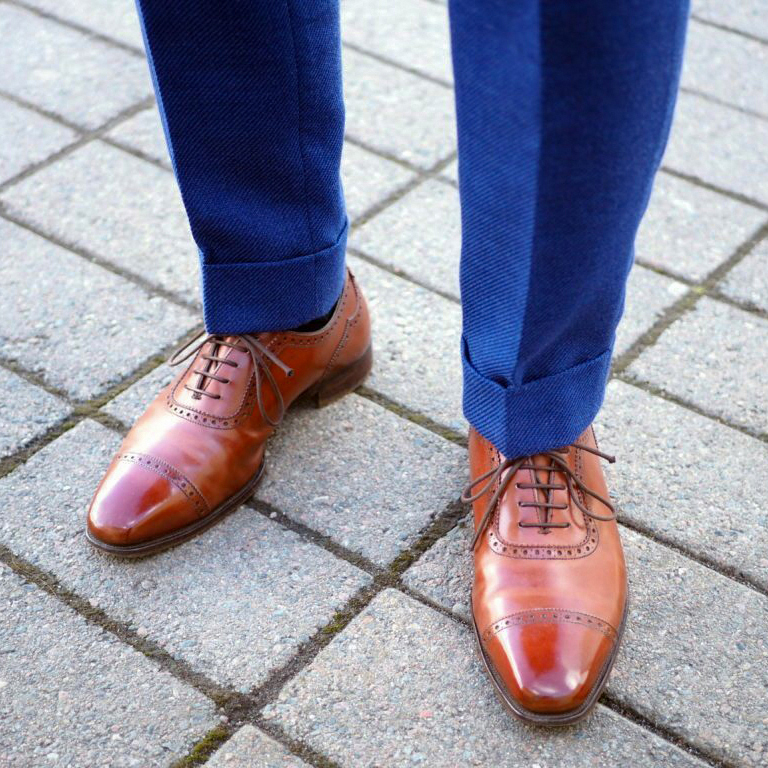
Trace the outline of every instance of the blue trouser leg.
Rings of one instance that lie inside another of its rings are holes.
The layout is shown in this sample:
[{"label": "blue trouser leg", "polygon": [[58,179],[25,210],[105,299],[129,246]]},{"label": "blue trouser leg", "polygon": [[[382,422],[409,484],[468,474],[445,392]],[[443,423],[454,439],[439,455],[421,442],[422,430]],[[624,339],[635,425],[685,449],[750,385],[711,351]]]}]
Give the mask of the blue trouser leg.
[{"label": "blue trouser leg", "polygon": [[602,402],[617,322],[622,314],[626,279],[633,257],[633,242],[667,138],[678,83],[688,8],[687,0],[449,0],[457,105],[462,233],[461,287],[463,314],[464,413],[469,422],[508,457],[526,455],[571,443],[592,422]]},{"label": "blue trouser leg", "polygon": [[341,77],[338,0],[301,0],[230,2],[219,0],[137,0],[146,46],[172,160],[193,235],[200,251],[206,327],[212,332],[243,332],[296,327],[329,311],[343,287],[347,222],[339,174],[344,118]]},{"label": "blue trouser leg", "polygon": [[[683,48],[688,0],[449,0],[456,89],[463,241],[461,272],[463,319],[464,411],[470,423],[509,457],[528,454],[570,443],[591,423],[602,401],[636,233],[669,130]],[[206,325],[211,332],[239,332],[288,328],[308,321],[329,310],[343,285],[346,218],[338,173],[343,130],[338,0],[298,0],[243,2],[138,0],[149,57],[174,166],[201,258]]]}]

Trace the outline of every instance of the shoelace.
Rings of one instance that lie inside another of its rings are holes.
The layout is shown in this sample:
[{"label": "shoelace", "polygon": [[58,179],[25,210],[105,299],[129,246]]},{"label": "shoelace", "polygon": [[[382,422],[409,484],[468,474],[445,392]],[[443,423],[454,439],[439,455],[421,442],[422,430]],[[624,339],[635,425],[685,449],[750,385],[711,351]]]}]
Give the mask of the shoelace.
[{"label": "shoelace", "polygon": [[[278,426],[285,412],[284,400],[278,385],[268,365],[268,361],[274,363],[289,377],[293,375],[293,370],[283,362],[254,336],[248,333],[236,336],[237,342],[229,342],[220,334],[208,334],[205,330],[193,340],[183,345],[173,353],[168,362],[172,366],[182,363],[202,349],[208,342],[212,345],[208,354],[200,354],[201,359],[208,361],[205,370],[194,368],[193,373],[199,375],[195,387],[185,384],[185,388],[199,398],[204,396],[219,400],[222,395],[209,392],[205,387],[207,379],[214,380],[226,385],[230,383],[229,379],[214,372],[218,364],[236,368],[240,365],[233,360],[217,355],[221,347],[232,348],[244,353],[248,353],[253,361],[257,403],[261,414],[265,421],[272,426]],[[277,416],[273,419],[265,408],[262,395],[262,372],[273,392],[278,406]]]},{"label": "shoelace", "polygon": [[[487,527],[498,503],[519,470],[533,470],[537,472],[547,472],[547,482],[517,483],[519,489],[534,489],[538,498],[538,491],[544,491],[545,501],[520,502],[520,507],[534,507],[544,510],[546,520],[534,522],[519,522],[519,526],[545,529],[570,527],[570,521],[555,522],[550,519],[552,509],[568,509],[568,504],[556,504],[552,502],[552,493],[556,490],[567,490],[569,497],[583,514],[595,520],[608,521],[616,519],[616,511],[611,501],[604,498],[584,484],[574,473],[563,456],[568,454],[570,447],[544,452],[538,455],[546,457],[550,460],[549,466],[536,466],[531,456],[517,459],[506,459],[493,469],[477,477],[465,486],[461,499],[466,504],[472,503],[482,497],[500,480],[499,484],[491,497],[470,545],[470,551],[474,550],[482,534]],[[594,513],[581,503],[574,489],[578,489],[605,505],[612,513],[608,516],[601,516]],[[584,445],[572,445],[578,450],[585,450],[611,463],[615,463],[615,457]],[[565,478],[565,484],[552,482],[553,472],[561,472]],[[479,490],[473,492],[477,485],[486,481]]]}]

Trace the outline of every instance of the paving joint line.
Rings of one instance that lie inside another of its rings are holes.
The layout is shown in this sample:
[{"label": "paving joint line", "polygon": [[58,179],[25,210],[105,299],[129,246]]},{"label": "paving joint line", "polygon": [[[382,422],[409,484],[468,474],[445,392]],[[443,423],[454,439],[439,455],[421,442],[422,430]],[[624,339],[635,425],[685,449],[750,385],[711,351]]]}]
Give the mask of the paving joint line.
[{"label": "paving joint line", "polygon": [[[118,113],[95,129],[86,129],[82,127],[65,123],[47,114],[42,115],[47,118],[55,121],[78,134],[76,139],[40,161],[31,163],[14,175],[0,183],[0,194],[4,192],[23,180],[52,165],[86,145],[96,140],[101,140],[116,146],[113,142],[107,139],[104,134],[142,112],[152,107],[155,101],[151,96],[135,103]],[[18,105],[30,109],[26,104],[21,103]]]},{"label": "paving joint line", "polygon": [[612,367],[614,375],[624,374],[632,363],[647,349],[655,344],[659,338],[673,323],[693,309],[700,299],[714,290],[727,274],[746,258],[755,248],[768,238],[768,222],[764,222],[745,240],[735,249],[731,255],[712,270],[699,283],[689,284],[689,290],[662,313],[658,320],[631,345],[629,349],[615,360]]},{"label": "paving joint line", "polygon": [[453,83],[442,78],[406,64],[390,57],[365,48],[353,42],[342,40],[342,47],[353,51],[368,58],[383,64],[400,70],[432,83],[446,89],[453,90]]},{"label": "paving joint line", "polygon": [[760,44],[768,46],[768,39],[762,37],[728,25],[708,19],[692,12],[690,18],[703,25],[731,33]]},{"label": "paving joint line", "polygon": [[72,410],[67,416],[5,458],[0,459],[0,478],[5,477],[27,461],[35,454],[86,419],[92,419],[120,433],[125,431],[122,422],[100,410],[108,403],[128,388],[163,364],[171,353],[183,343],[189,343],[194,337],[194,331],[183,334],[174,342],[167,345],[146,359],[130,373],[100,394],[88,400],[80,401],[71,398],[67,393],[52,387],[39,376],[22,368],[13,361],[0,358],[0,366],[22,377],[32,384],[56,396],[67,404]]},{"label": "paving joint line", "polygon": [[429,431],[442,438],[464,448],[468,448],[468,436],[449,427],[444,426],[430,417],[405,405],[401,404],[367,385],[364,384],[356,390],[357,394],[382,407],[402,418]]},{"label": "paving joint line", "polygon": [[682,180],[701,188],[720,194],[733,200],[749,206],[764,212],[768,212],[768,204],[744,194],[737,192],[707,181],[695,175],[665,165],[660,168],[660,172],[664,173],[675,178]]},{"label": "paving joint line", "polygon": [[679,406],[691,412],[722,425],[768,445],[768,434],[731,422],[719,415],[660,387],[625,372],[613,374],[612,378],[632,386],[658,398]]},{"label": "paving joint line", "polygon": [[680,91],[689,95],[693,95],[713,104],[724,107],[744,115],[750,117],[763,121],[768,121],[768,114],[742,106],[734,102],[728,101],[706,92],[689,86],[680,86]]},{"label": "paving joint line", "polygon": [[200,307],[192,302],[188,302],[172,292],[157,285],[136,274],[122,268],[81,246],[47,231],[28,221],[24,217],[10,212],[2,201],[0,201],[0,217],[24,229],[56,246],[69,252],[135,285],[151,297],[160,298],[170,302],[181,308],[200,315]]},{"label": "paving joint line", "polygon": [[636,520],[626,516],[619,505],[619,521],[621,525],[648,540],[672,550],[685,557],[752,591],[757,593],[764,598],[768,598],[768,589],[737,567],[724,562],[720,562],[696,551],[666,536]]},{"label": "paving joint line", "polygon": [[132,55],[145,58],[145,52],[141,49],[71,20],[59,16],[53,13],[28,4],[20,0],[4,0],[8,4],[27,11],[40,18],[51,21],[59,25],[78,32],[90,38],[119,49]]}]

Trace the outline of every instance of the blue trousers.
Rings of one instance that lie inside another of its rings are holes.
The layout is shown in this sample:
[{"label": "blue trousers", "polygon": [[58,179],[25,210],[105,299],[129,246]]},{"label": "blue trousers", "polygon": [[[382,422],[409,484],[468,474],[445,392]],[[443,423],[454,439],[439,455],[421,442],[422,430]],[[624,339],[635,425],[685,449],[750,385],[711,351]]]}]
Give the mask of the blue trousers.
[{"label": "blue trousers", "polygon": [[[687,0],[449,0],[457,113],[462,234],[461,285],[463,329],[464,412],[469,422],[507,456],[518,457],[570,443],[592,422],[602,402],[636,234],[668,135],[678,83],[688,9]],[[293,328],[329,311],[342,289],[348,225],[339,171],[344,125],[338,0],[186,0],[137,0],[150,64],[174,168],[200,256],[207,330],[232,333]]]}]

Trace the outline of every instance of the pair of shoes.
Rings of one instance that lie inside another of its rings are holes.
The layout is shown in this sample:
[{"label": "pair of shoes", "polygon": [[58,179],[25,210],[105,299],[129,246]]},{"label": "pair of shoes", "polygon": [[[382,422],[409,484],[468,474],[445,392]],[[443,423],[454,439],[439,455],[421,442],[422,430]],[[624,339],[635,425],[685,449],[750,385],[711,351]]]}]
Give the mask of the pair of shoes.
[{"label": "pair of shoes", "polygon": [[[534,723],[567,724],[584,716],[595,702],[606,681],[618,647],[626,608],[626,575],[618,532],[598,461],[600,454],[590,428],[573,446],[531,457],[509,460],[472,429],[470,433],[470,484],[464,494],[475,513],[473,616],[481,657],[503,702],[516,715]],[[314,332],[287,331],[226,336],[210,334],[178,351],[171,362],[191,362],[156,398],[127,435],[97,489],[88,512],[86,537],[97,548],[121,557],[143,557],[175,545],[203,531],[251,496],[264,471],[264,447],[291,403],[306,398],[321,406],[359,387],[371,369],[370,321],[366,301],[349,272],[338,304],[325,326]]]}]

